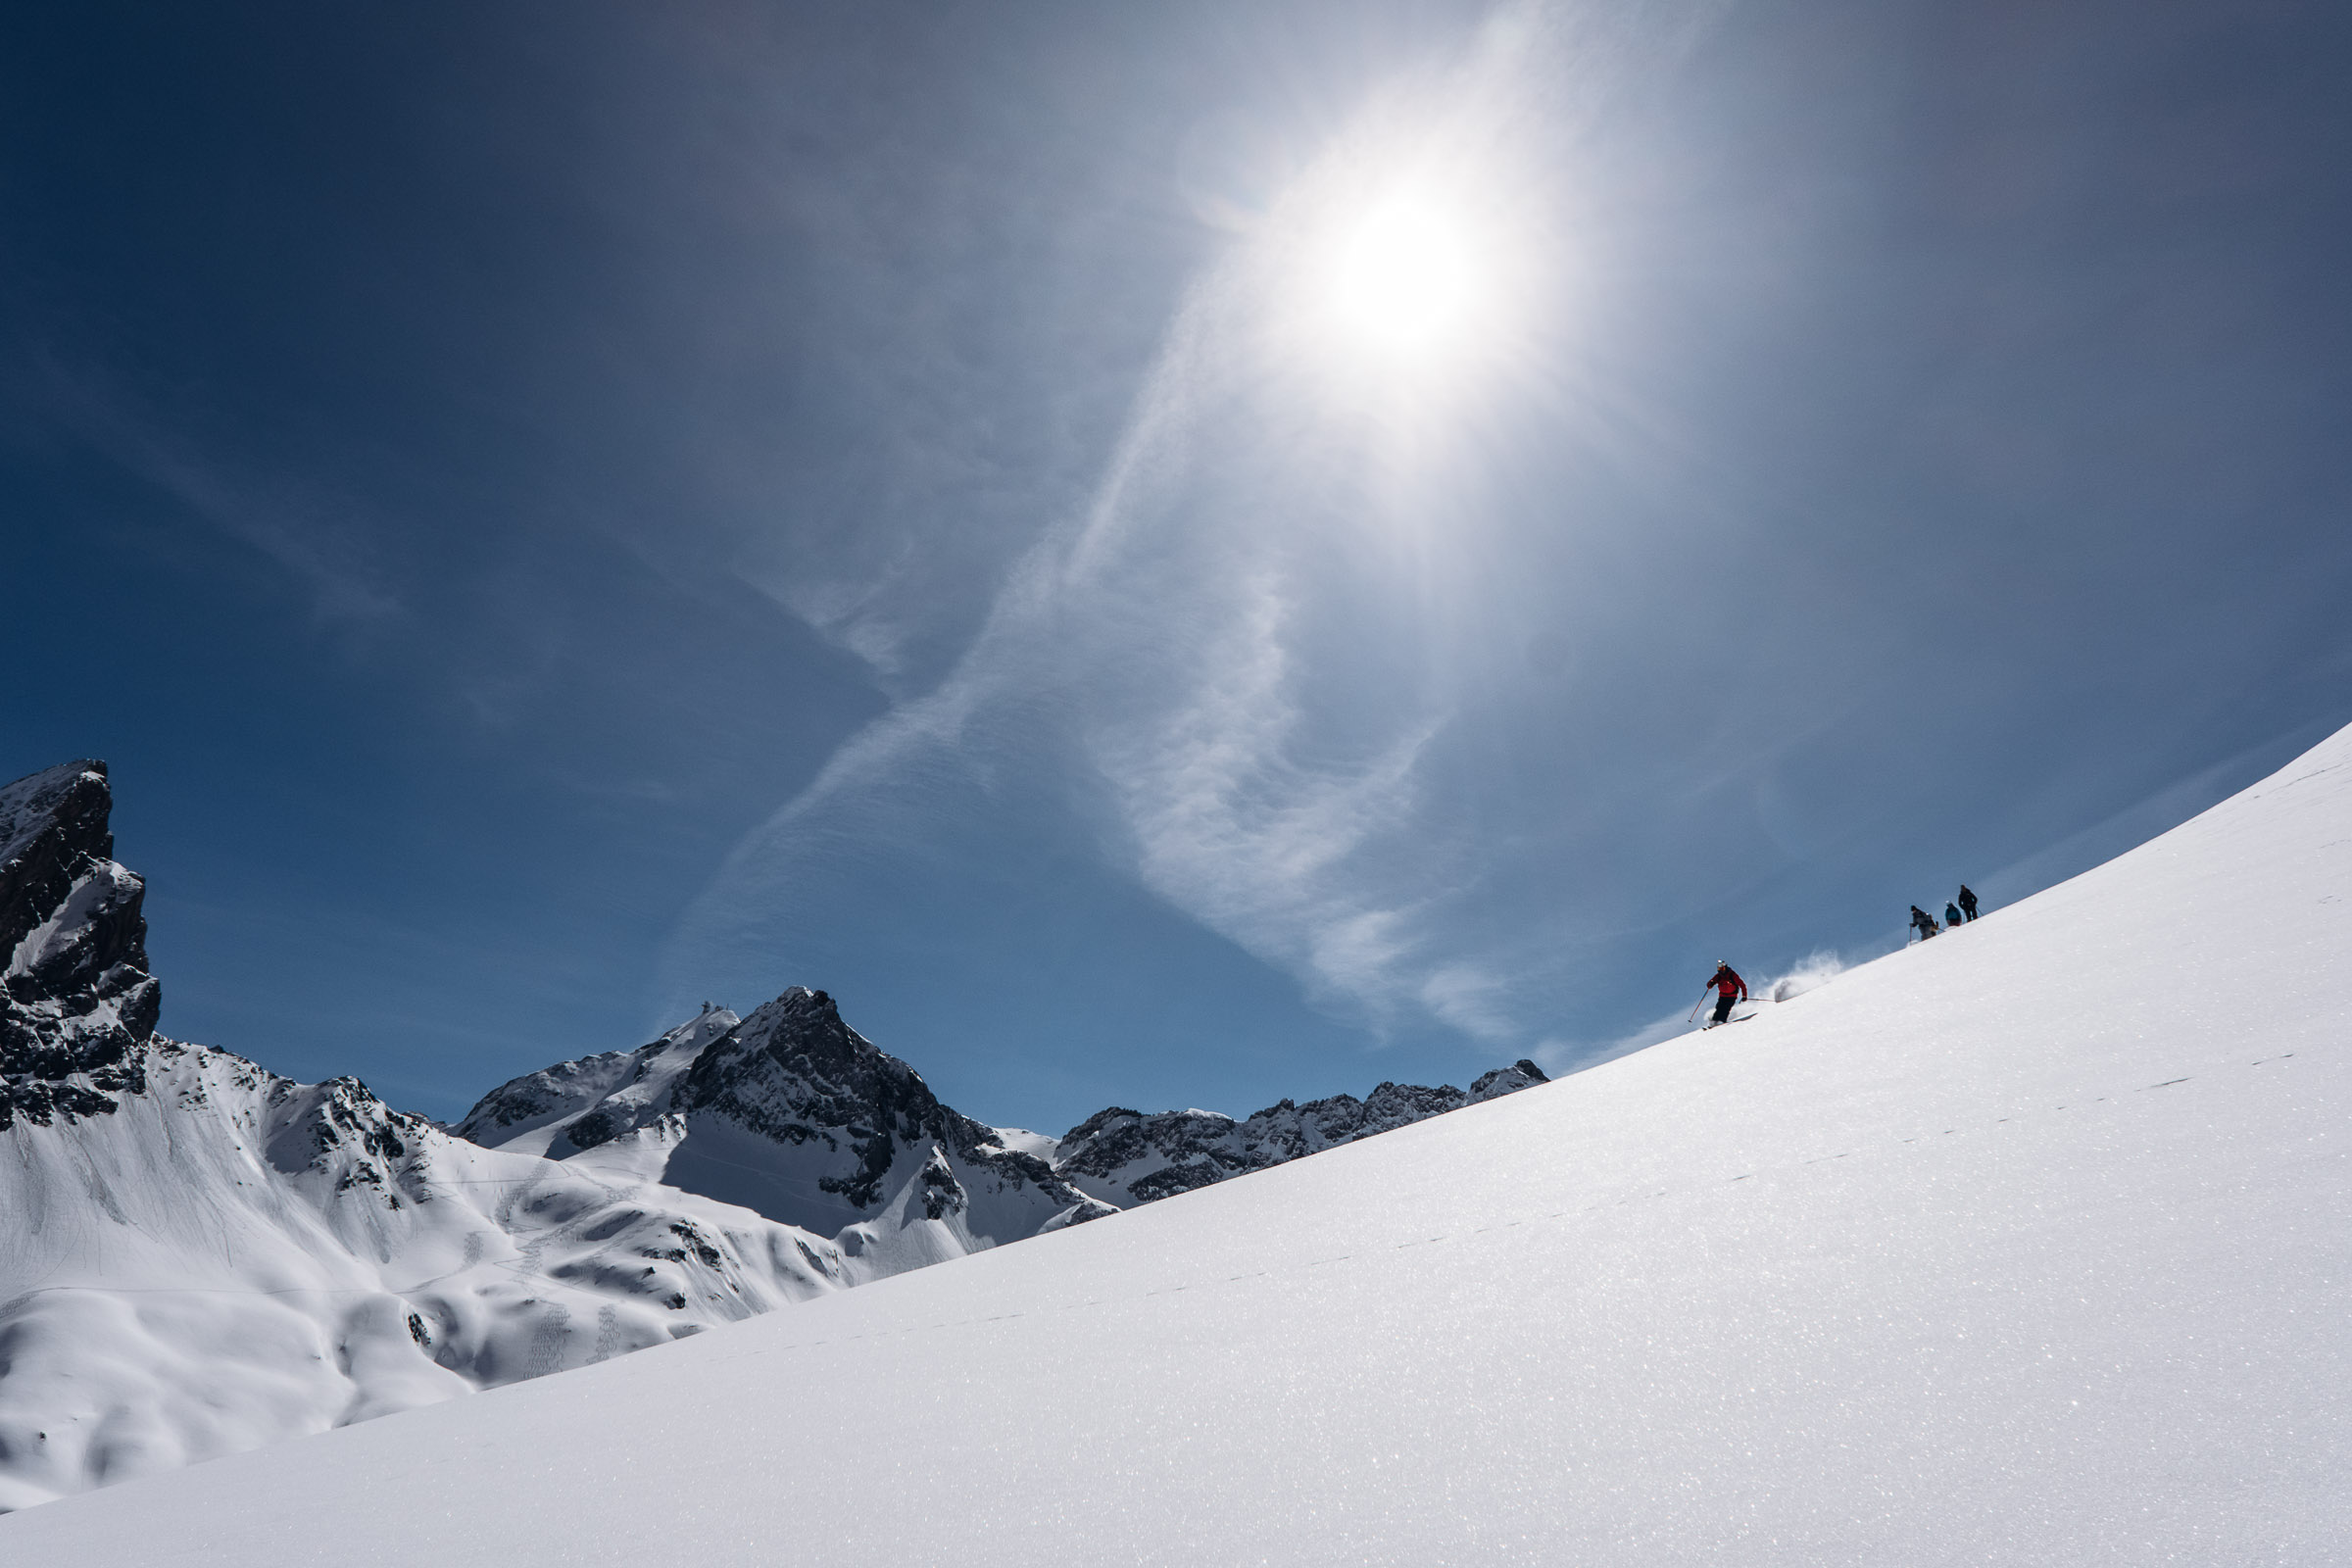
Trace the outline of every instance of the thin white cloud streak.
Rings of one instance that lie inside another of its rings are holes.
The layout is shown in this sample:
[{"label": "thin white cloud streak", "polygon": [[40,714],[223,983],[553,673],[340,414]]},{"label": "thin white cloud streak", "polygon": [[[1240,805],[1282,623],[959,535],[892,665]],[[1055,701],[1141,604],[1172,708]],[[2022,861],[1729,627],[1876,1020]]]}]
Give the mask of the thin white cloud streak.
[{"label": "thin white cloud streak", "polygon": [[172,432],[162,419],[122,393],[91,363],[69,365],[56,354],[42,349],[31,356],[43,386],[45,409],[115,462],[173,497],[204,522],[270,559],[304,588],[318,621],[349,626],[379,622],[400,614],[405,608],[370,556],[364,530],[350,519],[354,506],[309,485],[280,480],[239,480],[193,455],[191,443]]},{"label": "thin white cloud streak", "polygon": [[[1562,79],[1598,96],[1631,49],[1599,41],[1594,9],[1522,6],[1496,17],[1461,67],[1375,106],[1182,301],[1090,506],[1040,540],[1011,574],[974,644],[936,691],[896,707],[844,746],[805,790],[739,845],[674,933],[664,967],[680,981],[706,950],[741,940],[747,913],[790,904],[805,868],[828,856],[932,831],[952,793],[1070,790],[1072,768],[1105,823],[1104,851],[1143,887],[1294,977],[1319,1002],[1378,1028],[1420,1015],[1489,1043],[1520,1037],[1506,959],[1448,950],[1444,909],[1475,883],[1476,870],[1429,821],[1421,769],[1452,710],[1440,684],[1395,688],[1366,703],[1348,653],[1360,644],[1401,649],[1404,667],[1433,665],[1435,628],[1396,612],[1368,632],[1358,625],[1364,586],[1338,580],[1334,558],[1372,555],[1380,528],[1406,526],[1394,449],[1395,412],[1330,396],[1345,373],[1312,364],[1298,321],[1298,265],[1342,207],[1398,158],[1507,162],[1513,143],[1555,133]],[[1422,407],[1415,423],[1443,423],[1444,407]]]},{"label": "thin white cloud streak", "polygon": [[1413,954],[1409,910],[1372,898],[1349,860],[1375,837],[1406,828],[1414,801],[1413,768],[1436,727],[1428,720],[1392,738],[1377,755],[1353,766],[1313,766],[1300,761],[1296,741],[1303,724],[1285,635],[1289,609],[1282,586],[1263,577],[1236,585],[1240,611],[1187,700],[1144,724],[1120,724],[1090,736],[1092,759],[1113,791],[1134,843],[1134,869],[1146,886],[1244,946],[1290,967],[1332,996],[1363,1000],[1382,996],[1395,969]]},{"label": "thin white cloud streak", "polygon": [[316,498],[261,492],[235,485],[202,466],[152,445],[139,455],[139,465],[155,481],[170,490],[223,532],[264,554],[305,586],[319,620],[349,624],[378,621],[399,614],[404,607],[369,560],[360,530],[332,520],[333,504]]}]

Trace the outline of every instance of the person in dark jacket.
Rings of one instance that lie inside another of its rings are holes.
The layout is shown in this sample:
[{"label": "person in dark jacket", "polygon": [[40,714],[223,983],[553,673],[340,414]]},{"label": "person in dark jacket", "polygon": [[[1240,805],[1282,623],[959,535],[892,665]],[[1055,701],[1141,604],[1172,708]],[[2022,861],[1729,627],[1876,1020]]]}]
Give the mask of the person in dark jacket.
[{"label": "person in dark jacket", "polygon": [[1947,929],[1954,927],[1963,922],[1963,915],[1961,911],[1954,904],[1948,902],[1944,913],[1944,924]]},{"label": "person in dark jacket", "polygon": [[1747,998],[1749,994],[1743,980],[1727,962],[1719,960],[1718,969],[1706,984],[1717,992],[1717,1004],[1708,1028],[1726,1022],[1737,1002]]},{"label": "person in dark jacket", "polygon": [[1911,909],[1911,925],[1917,929],[1920,939],[1924,941],[1937,933],[1938,928],[1935,919],[1919,906],[1913,906]]},{"label": "person in dark jacket", "polygon": [[1979,902],[1977,897],[1966,885],[1962,885],[1958,892],[1957,905],[1967,920],[1973,921],[1978,915]]}]

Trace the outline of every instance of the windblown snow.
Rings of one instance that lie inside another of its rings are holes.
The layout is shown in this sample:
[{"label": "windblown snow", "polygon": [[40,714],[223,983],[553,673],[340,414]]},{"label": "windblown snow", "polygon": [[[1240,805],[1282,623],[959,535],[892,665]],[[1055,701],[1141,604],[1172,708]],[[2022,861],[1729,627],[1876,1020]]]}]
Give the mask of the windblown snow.
[{"label": "windblown snow", "polygon": [[440,1404],[0,1518],[0,1555],[93,1564],[371,1564],[937,1562],[986,1551],[1073,1564],[2339,1564],[2352,1534],[2352,1250],[2346,960],[2352,957],[2352,731],[2261,784],[2095,872],[1772,1006],[1744,1028],[1683,1037],[1586,1072],[1120,1214],[483,1397]]}]

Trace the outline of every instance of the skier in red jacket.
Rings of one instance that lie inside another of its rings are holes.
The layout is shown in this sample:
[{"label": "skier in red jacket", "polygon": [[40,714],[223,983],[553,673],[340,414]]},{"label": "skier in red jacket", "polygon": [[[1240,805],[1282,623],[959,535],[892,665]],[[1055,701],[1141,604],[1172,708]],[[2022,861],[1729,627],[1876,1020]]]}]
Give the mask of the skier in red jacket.
[{"label": "skier in red jacket", "polygon": [[1718,968],[1707,984],[1717,992],[1717,1003],[1708,1028],[1726,1022],[1737,1002],[1747,999],[1749,993],[1742,978],[1726,962],[1719,960]]}]

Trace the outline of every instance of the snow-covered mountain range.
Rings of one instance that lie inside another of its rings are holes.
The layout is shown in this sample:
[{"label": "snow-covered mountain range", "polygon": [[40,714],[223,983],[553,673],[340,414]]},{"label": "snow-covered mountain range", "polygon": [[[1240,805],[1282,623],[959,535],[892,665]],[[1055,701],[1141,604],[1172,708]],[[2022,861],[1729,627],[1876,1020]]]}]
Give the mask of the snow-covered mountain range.
[{"label": "snow-covered mountain range", "polygon": [[124,1568],[309,1568],[322,1553],[358,1567],[505,1568],[534,1562],[942,1562],[994,1552],[1081,1565],[2340,1565],[2352,1529],[2352,730],[2230,801],[2095,871],[1765,1008],[1738,1030],[1688,1034],[1569,1077],[1085,1225],[882,1281],[593,1367],[0,1517],[0,1560]]},{"label": "snow-covered mountain range", "polygon": [[1524,1059],[1479,1076],[1468,1093],[1448,1085],[1431,1088],[1383,1082],[1363,1102],[1346,1094],[1298,1104],[1286,1099],[1242,1120],[1199,1109],[1147,1114],[1116,1106],[1098,1112],[1055,1143],[1051,1155],[1055,1171],[1079,1191],[1124,1207],[1162,1199],[1406,1125],[1547,1081],[1536,1063]]},{"label": "snow-covered mountain range", "polygon": [[1073,1189],[1037,1153],[1006,1146],[1005,1136],[944,1105],[913,1069],[848,1028],[826,993],[795,987],[743,1019],[716,1009],[633,1052],[604,1054],[536,1072],[492,1090],[454,1130],[485,1147],[550,1155],[574,1168],[668,1185],[733,1203],[834,1240],[860,1280],[900,1272],[1112,1213],[1115,1207]]},{"label": "snow-covered mountain range", "polygon": [[1032,1236],[1328,1149],[1546,1081],[1527,1059],[1480,1076],[1469,1091],[1383,1083],[1364,1101],[1344,1095],[1298,1104],[1287,1099],[1243,1120],[1201,1109],[1146,1114],[1119,1106],[1102,1110],[1060,1138],[984,1125],[942,1104],[913,1070],[848,1028],[827,994],[796,987],[743,1020],[723,1008],[708,1012],[645,1047],[564,1062],[493,1089],[452,1130],[478,1144],[662,1181],[836,1238],[871,1277]]},{"label": "snow-covered mountain range", "polygon": [[831,1241],[644,1180],[480,1149],[380,1102],[355,1079],[299,1085],[234,1055],[156,1034],[161,987],[146,971],[141,879],[113,859],[104,765],[77,761],[0,790],[0,942],[9,956],[0,1020],[0,1509],[604,1358],[842,1287],[854,1274]]},{"label": "snow-covered mountain range", "polygon": [[353,1078],[299,1085],[233,1054],[158,1034],[162,988],[147,969],[141,878],[115,860],[105,765],[85,760],[40,772],[0,791],[0,1510],[660,1345],[798,1300],[1111,1214],[1115,1209],[1367,1135],[1541,1079],[1531,1063],[1483,1077],[1473,1092],[1398,1088],[1231,1118],[1104,1111],[1064,1140],[982,1125],[941,1103],[912,1068],[857,1035],[824,993],[795,988],[746,1017],[710,1010],[643,1048],[565,1062],[493,1090],[454,1131],[389,1107]]}]

